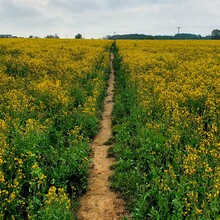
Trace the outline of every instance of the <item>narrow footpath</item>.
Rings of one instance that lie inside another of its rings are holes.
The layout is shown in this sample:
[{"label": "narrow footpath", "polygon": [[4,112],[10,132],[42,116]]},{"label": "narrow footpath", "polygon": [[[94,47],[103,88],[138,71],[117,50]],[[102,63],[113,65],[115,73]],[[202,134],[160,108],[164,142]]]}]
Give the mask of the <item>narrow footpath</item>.
[{"label": "narrow footpath", "polygon": [[112,136],[112,111],[114,103],[113,99],[114,91],[114,86],[115,78],[113,66],[113,61],[114,57],[112,53],[111,54],[110,64],[111,70],[107,92],[107,95],[104,102],[104,109],[101,124],[101,128],[99,132],[92,143],[93,157],[93,166],[90,171],[89,181],[89,185],[88,190],[82,198],[80,202],[81,205],[78,214],[78,218],[81,220],[121,220],[124,214],[124,207],[123,200],[118,197],[116,193],[115,193],[109,189],[109,183],[108,178],[112,175],[112,171],[108,168],[114,163],[114,158],[108,158],[108,150],[110,146],[104,145],[105,142],[109,140]]}]

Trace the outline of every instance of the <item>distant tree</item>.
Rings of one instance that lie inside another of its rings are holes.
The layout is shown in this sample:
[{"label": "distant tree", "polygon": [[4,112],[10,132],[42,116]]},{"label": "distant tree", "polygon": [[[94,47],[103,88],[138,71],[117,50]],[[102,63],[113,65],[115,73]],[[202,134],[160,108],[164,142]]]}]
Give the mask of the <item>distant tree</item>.
[{"label": "distant tree", "polygon": [[139,34],[124,34],[120,35],[115,35],[111,36],[107,35],[106,38],[109,39],[115,40],[119,39],[134,40],[148,40],[153,39],[155,38],[151,35]]},{"label": "distant tree", "polygon": [[214,30],[213,30],[211,34],[213,40],[214,39],[220,39],[220,30],[216,29]]},{"label": "distant tree", "polygon": [[202,36],[201,35],[197,35],[188,33],[182,33],[180,34],[176,34],[174,37],[174,39],[180,39],[180,40],[184,39],[182,40],[187,39],[193,39],[191,40],[196,39],[194,40],[202,39]]},{"label": "distant tree", "polygon": [[112,37],[109,35],[105,35],[107,36],[103,37],[103,39],[110,39]]},{"label": "distant tree", "polygon": [[206,35],[208,36],[206,36],[202,38],[208,40],[212,39],[212,36],[210,35]]},{"label": "distant tree", "polygon": [[154,39],[159,40],[171,40],[175,38],[171,35],[157,35],[152,37],[154,37]]},{"label": "distant tree", "polygon": [[30,35],[29,38],[40,38],[38,36]]},{"label": "distant tree", "polygon": [[115,35],[109,36],[111,35],[107,35],[104,39],[108,39],[115,40],[119,39],[130,40],[134,39],[135,40],[175,40],[173,39],[177,40],[192,39],[190,40],[210,39],[210,36],[203,37],[200,35],[193,34],[187,33],[180,33],[182,34],[177,34],[173,36],[171,35],[158,35],[152,36],[154,35],[136,34],[129,34]]},{"label": "distant tree", "polygon": [[82,34],[78,33],[79,34],[75,35],[75,39],[82,39]]},{"label": "distant tree", "polygon": [[52,35],[48,35],[44,38],[58,38],[60,37],[56,34]]}]

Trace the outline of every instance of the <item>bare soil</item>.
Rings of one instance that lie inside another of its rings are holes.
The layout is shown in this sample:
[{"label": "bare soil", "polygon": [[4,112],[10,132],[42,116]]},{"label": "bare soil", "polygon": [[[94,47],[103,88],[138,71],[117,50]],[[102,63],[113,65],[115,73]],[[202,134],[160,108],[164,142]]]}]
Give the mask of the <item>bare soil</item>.
[{"label": "bare soil", "polygon": [[108,168],[114,163],[114,158],[108,158],[108,150],[110,146],[103,144],[108,141],[112,136],[112,111],[114,103],[113,97],[114,91],[114,86],[115,78],[113,66],[113,54],[111,54],[111,61],[110,59],[111,71],[107,91],[107,95],[104,102],[104,109],[101,124],[101,128],[99,132],[92,143],[93,157],[93,167],[91,168],[88,182],[89,184],[88,191],[85,193],[80,202],[81,205],[78,214],[78,218],[81,220],[117,220],[122,219],[123,215],[125,214],[124,209],[124,205],[123,201],[115,192],[111,191],[109,187],[109,183],[108,178],[112,175],[112,171]]}]

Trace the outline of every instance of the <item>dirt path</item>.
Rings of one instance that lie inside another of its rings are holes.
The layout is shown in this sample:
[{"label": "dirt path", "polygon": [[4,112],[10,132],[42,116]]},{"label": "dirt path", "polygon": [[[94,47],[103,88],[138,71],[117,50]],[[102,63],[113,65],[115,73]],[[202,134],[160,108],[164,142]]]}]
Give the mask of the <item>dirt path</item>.
[{"label": "dirt path", "polygon": [[114,103],[113,101],[114,85],[115,78],[114,73],[113,64],[113,54],[111,54],[111,59],[110,63],[111,67],[111,72],[107,92],[107,96],[104,102],[104,111],[102,116],[101,129],[98,134],[95,138],[92,144],[92,149],[94,153],[93,158],[93,167],[90,172],[89,181],[89,188],[86,194],[82,198],[80,202],[81,206],[78,213],[79,220],[117,220],[122,219],[124,213],[124,209],[123,202],[116,194],[109,189],[109,185],[108,178],[111,176],[112,172],[109,168],[114,162],[114,158],[108,158],[108,152],[109,146],[103,144],[107,141],[112,137],[112,129],[111,131],[112,123],[111,116]]}]

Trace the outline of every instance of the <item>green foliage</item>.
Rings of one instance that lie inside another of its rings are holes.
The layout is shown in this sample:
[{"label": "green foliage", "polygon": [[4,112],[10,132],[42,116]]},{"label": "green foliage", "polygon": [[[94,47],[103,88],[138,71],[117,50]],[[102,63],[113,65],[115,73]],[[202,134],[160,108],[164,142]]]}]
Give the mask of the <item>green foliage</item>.
[{"label": "green foliage", "polygon": [[75,39],[82,39],[82,34],[78,33],[79,34],[75,35]]},{"label": "green foliage", "polygon": [[107,36],[107,39],[116,40],[124,39],[127,40],[136,40],[134,39],[138,40],[136,39],[143,40],[152,40],[155,38],[151,35],[139,34],[122,34],[124,35],[119,35]]},{"label": "green foliage", "polygon": [[[84,62],[85,71],[77,70],[72,67],[72,58],[69,68],[65,60],[51,59],[55,65],[47,63],[45,67],[41,67],[42,71],[32,72],[34,62],[31,58],[32,66],[27,58],[27,50],[6,50],[2,62],[4,68],[0,69],[0,75],[6,77],[0,81],[1,86],[0,97],[1,102],[0,109],[0,219],[60,219],[69,220],[74,218],[72,209],[76,207],[77,199],[87,188],[87,180],[90,163],[90,148],[89,143],[98,130],[109,73],[109,48],[104,47],[99,51],[103,53],[95,58],[91,55],[92,59],[85,61],[86,56],[79,43],[76,56],[82,57],[79,63]],[[11,62],[24,55],[24,61],[29,67],[24,75],[17,62]],[[56,65],[67,65],[68,69],[60,71]],[[61,42],[51,40],[57,49]],[[32,40],[32,46],[37,47],[36,42]],[[48,65],[51,65],[49,71],[47,72]],[[42,48],[37,49],[42,53]],[[42,64],[44,60],[39,59]]]},{"label": "green foliage", "polygon": [[[204,36],[194,34],[186,33],[180,33],[182,34],[177,34],[173,36],[171,35],[154,35],[136,34],[127,34],[117,35],[109,36],[105,37],[108,39],[115,40],[190,40],[188,39],[196,40],[207,39],[211,39],[211,37],[212,36],[208,36],[202,37]],[[219,37],[215,37],[215,35],[212,39],[219,39]]]},{"label": "green foliage", "polygon": [[219,40],[220,38],[220,30],[216,29],[212,31],[212,34],[211,39],[215,40]]},{"label": "green foliage", "polygon": [[188,39],[196,40],[200,40],[204,38],[200,35],[191,34],[187,33],[182,33],[174,35],[173,39],[184,40],[188,40],[186,39],[190,40]]},{"label": "green foliage", "polygon": [[[192,118],[197,114],[204,118],[203,124],[205,129],[211,126],[211,122],[217,119],[204,119],[208,116],[203,108],[207,100],[203,97],[196,97],[199,99],[193,100],[188,99],[185,103],[179,103],[189,110],[192,115],[175,121],[172,106],[169,112],[163,111],[164,107],[156,104],[156,94],[145,94],[150,97],[155,96],[155,102],[148,105],[149,115],[143,107],[142,103],[138,103],[138,98],[137,85],[129,80],[131,72],[128,67],[123,64],[123,60],[119,55],[115,44],[114,47],[115,59],[114,64],[116,72],[116,86],[115,103],[113,111],[113,131],[115,144],[110,153],[116,155],[117,161],[114,167],[115,172],[111,178],[111,187],[122,194],[131,212],[132,219],[171,219],[175,220],[188,219],[218,219],[219,205],[216,198],[211,203],[207,198],[209,190],[213,185],[212,178],[205,177],[203,168],[198,169],[198,175],[185,174],[185,167],[183,160],[193,152],[193,148],[188,149],[186,146],[200,146],[201,142],[201,137],[196,128],[200,122],[193,122]],[[219,169],[219,161],[211,160],[212,169]],[[176,140],[177,134],[181,134],[180,141]],[[211,150],[211,143],[207,150]],[[209,157],[207,153],[204,159]],[[195,147],[194,152],[199,148]],[[199,207],[203,207],[204,211]]]}]

